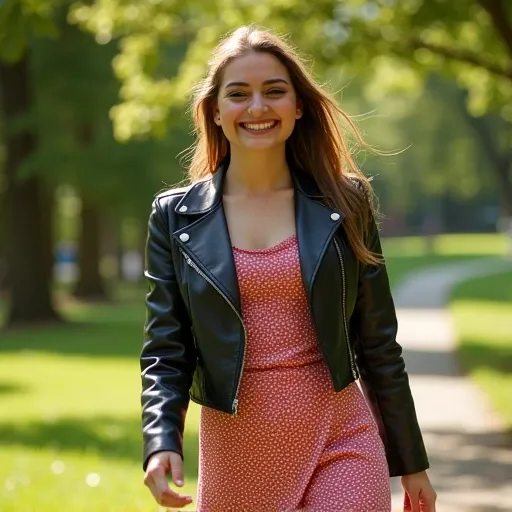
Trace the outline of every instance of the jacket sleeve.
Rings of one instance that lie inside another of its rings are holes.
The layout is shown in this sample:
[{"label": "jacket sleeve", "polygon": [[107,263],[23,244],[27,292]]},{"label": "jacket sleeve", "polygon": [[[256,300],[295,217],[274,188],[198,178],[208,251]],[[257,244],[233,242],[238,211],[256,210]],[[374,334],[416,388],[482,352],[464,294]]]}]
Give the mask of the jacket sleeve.
[{"label": "jacket sleeve", "polygon": [[[396,342],[397,330],[397,319],[385,264],[375,265],[360,265],[357,296],[353,319],[357,333],[361,363],[361,379],[366,382],[377,412],[380,416],[377,420],[383,430],[390,475],[397,476],[416,473],[428,468],[429,464],[416,413],[402,354],[402,347]],[[374,253],[382,255],[381,245],[377,227],[373,217],[368,234],[368,248]]]},{"label": "jacket sleeve", "polygon": [[164,216],[158,199],[153,203],[148,225],[144,274],[149,287],[146,299],[146,319],[144,329],[144,341],[140,358],[142,387],[141,401],[142,409],[143,457],[143,467],[145,471],[150,455],[160,451],[176,451],[183,457],[182,444],[185,417],[189,402],[189,394],[195,363],[195,353],[189,318],[179,291],[171,255],[171,240],[167,221]]}]

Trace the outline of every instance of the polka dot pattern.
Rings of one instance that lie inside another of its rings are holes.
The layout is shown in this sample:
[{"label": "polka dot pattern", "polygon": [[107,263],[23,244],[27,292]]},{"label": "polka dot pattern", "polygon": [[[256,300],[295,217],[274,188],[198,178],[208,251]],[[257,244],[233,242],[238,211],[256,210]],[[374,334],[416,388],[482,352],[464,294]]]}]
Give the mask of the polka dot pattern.
[{"label": "polka dot pattern", "polygon": [[333,390],[328,369],[320,353],[311,320],[300,269],[297,240],[294,236],[268,249],[251,251],[234,248],[235,263],[240,287],[243,317],[247,332],[245,364],[240,388],[238,413],[236,417],[205,407],[201,408],[198,505],[199,512],[368,512],[390,512],[391,506],[388,469],[377,427],[356,382],[338,393]]}]

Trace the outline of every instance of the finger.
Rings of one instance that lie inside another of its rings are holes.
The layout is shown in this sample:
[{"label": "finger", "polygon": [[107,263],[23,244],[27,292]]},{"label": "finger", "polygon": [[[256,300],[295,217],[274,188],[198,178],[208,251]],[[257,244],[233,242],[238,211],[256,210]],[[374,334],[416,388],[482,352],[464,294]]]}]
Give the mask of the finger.
[{"label": "finger", "polygon": [[172,452],[169,456],[171,469],[172,481],[179,487],[183,486],[184,482],[183,469],[183,462],[181,456],[177,453]]},{"label": "finger", "polygon": [[166,473],[165,469],[161,466],[157,466],[153,473],[153,480],[158,497],[162,496],[170,490],[166,477]]},{"label": "finger", "polygon": [[421,512],[436,512],[436,508],[435,504],[437,496],[433,490],[430,492],[420,492],[420,502],[421,506],[420,508]]},{"label": "finger", "polygon": [[420,510],[419,493],[420,492],[416,491],[409,494],[410,504],[410,511],[413,512],[421,512]]},{"label": "finger", "polygon": [[161,499],[157,502],[161,505],[165,507],[175,507],[180,508],[190,504],[193,500],[191,496],[187,495],[183,495],[174,491],[170,489],[164,493],[161,497]]},{"label": "finger", "polygon": [[156,501],[160,503],[163,495],[169,490],[169,486],[166,479],[166,473],[164,467],[156,463],[148,468],[145,479],[145,483],[148,487],[154,497]]},{"label": "finger", "polygon": [[404,506],[403,508],[404,512],[410,512],[412,507],[411,506],[411,502],[409,496],[407,492],[405,492],[404,495]]}]

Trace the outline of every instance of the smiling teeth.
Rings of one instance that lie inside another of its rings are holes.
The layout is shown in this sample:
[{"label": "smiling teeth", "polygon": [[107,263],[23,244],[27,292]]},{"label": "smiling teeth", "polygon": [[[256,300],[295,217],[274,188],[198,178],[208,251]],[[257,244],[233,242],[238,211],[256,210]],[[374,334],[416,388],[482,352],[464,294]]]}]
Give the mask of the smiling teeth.
[{"label": "smiling teeth", "polygon": [[245,127],[252,130],[263,130],[272,128],[276,123],[277,122],[273,121],[271,122],[260,124],[249,124],[245,123],[244,126]]}]

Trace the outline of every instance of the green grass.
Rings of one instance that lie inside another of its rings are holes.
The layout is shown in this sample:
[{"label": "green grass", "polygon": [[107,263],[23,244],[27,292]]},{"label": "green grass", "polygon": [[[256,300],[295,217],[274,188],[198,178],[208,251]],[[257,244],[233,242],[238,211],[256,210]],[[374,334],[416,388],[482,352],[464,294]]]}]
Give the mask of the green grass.
[{"label": "green grass", "polygon": [[415,236],[399,238],[384,238],[382,242],[383,250],[386,257],[389,276],[392,286],[396,286],[408,275],[419,269],[485,257],[507,254],[507,240],[505,236],[496,234],[458,234],[456,235],[442,235],[435,237],[431,252],[426,253],[426,247],[425,238]]},{"label": "green grass", "polygon": [[483,388],[496,408],[502,415],[508,427],[512,431],[512,271],[501,274],[474,279],[466,282],[457,287],[452,295],[450,307],[454,317],[462,364],[479,385]]},{"label": "green grass", "polygon": [[[140,384],[138,363],[143,315],[142,302],[119,305],[91,306],[70,303],[63,311],[73,323],[65,327],[28,330],[1,334],[0,355],[0,511],[5,512],[88,511],[109,512],[154,511],[158,509],[142,482],[139,401]],[[190,412],[186,451],[186,492],[195,492],[197,468],[197,408],[193,407]]]},{"label": "green grass", "polygon": [[[0,511],[5,512],[149,512],[159,510],[142,483],[139,392],[140,388],[138,360],[143,319],[143,289],[123,289],[124,302],[119,304],[89,305],[69,300],[62,302],[62,312],[71,323],[63,326],[0,332]],[[503,253],[505,246],[500,236],[442,237],[436,241],[434,254],[424,255],[421,238],[389,239],[384,241],[391,281],[396,284],[408,274],[426,265],[436,265],[451,261]],[[189,412],[185,441],[186,492],[196,495],[198,407],[193,404]],[[472,340],[487,343],[484,324],[498,324],[498,317],[493,316],[480,325],[474,325]],[[477,305],[479,319],[485,313]],[[193,504],[185,510],[195,510]]]}]

